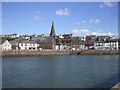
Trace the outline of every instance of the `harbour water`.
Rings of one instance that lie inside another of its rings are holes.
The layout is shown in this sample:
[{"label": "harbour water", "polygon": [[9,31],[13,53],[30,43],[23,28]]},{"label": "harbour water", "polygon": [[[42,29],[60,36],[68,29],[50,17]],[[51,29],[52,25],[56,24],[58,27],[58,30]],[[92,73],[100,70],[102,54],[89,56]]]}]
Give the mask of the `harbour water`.
[{"label": "harbour water", "polygon": [[110,88],[118,82],[118,55],[68,55],[64,56],[44,56],[18,57],[3,57],[2,62],[2,87],[5,88]]}]

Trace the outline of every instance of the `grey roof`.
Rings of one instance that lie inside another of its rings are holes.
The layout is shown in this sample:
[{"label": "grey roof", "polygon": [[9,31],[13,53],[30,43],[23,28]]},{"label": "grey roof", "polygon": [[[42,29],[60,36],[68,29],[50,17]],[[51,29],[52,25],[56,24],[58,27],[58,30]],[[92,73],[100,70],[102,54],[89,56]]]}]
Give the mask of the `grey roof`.
[{"label": "grey roof", "polygon": [[75,38],[72,39],[72,44],[74,45],[79,44],[79,39]]},{"label": "grey roof", "polygon": [[109,36],[98,36],[93,40],[96,41],[107,41],[111,39],[111,37]]},{"label": "grey roof", "polygon": [[79,38],[73,38],[72,41],[72,45],[84,45],[85,44],[82,40],[81,42]]},{"label": "grey roof", "polygon": [[15,45],[13,46],[17,45],[18,41],[16,40],[11,40],[13,41],[9,41],[11,45]]},{"label": "grey roof", "polygon": [[80,45],[85,45],[85,42],[79,42]]},{"label": "grey roof", "polygon": [[120,40],[118,39],[112,39],[108,40],[108,42],[118,42]]},{"label": "grey roof", "polygon": [[51,44],[55,43],[55,42],[54,38],[50,36],[45,36],[47,37],[41,37],[35,40],[36,42],[40,44],[40,43],[44,43]]},{"label": "grey roof", "polygon": [[19,43],[37,43],[35,41],[23,39],[21,38],[20,38],[13,40],[9,41],[11,45],[14,45],[15,46]]},{"label": "grey roof", "polygon": [[19,41],[19,43],[37,43],[35,41],[31,40],[21,40],[23,41]]},{"label": "grey roof", "polygon": [[29,40],[25,39],[22,37],[21,37],[17,39],[17,42],[20,43],[37,43],[33,40]]},{"label": "grey roof", "polygon": [[110,40],[110,36],[97,36],[97,38],[102,39],[109,38]]},{"label": "grey roof", "polygon": [[94,43],[105,43],[107,41],[94,41]]}]

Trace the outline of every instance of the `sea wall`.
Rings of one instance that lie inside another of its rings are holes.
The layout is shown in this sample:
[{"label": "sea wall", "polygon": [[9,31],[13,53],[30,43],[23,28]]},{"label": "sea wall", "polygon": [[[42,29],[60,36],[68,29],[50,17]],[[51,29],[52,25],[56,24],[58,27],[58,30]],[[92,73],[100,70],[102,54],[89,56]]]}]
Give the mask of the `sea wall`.
[{"label": "sea wall", "polygon": [[32,56],[45,55],[69,55],[71,53],[68,51],[3,51],[2,54],[2,56]]},{"label": "sea wall", "polygon": [[3,56],[31,56],[46,55],[107,55],[120,54],[120,49],[119,51],[117,50],[88,50],[84,51],[80,52],[82,51],[4,51],[0,52],[0,55]]},{"label": "sea wall", "polygon": [[88,54],[95,55],[95,54],[100,55],[103,54],[101,55],[105,55],[109,54],[107,55],[111,54],[109,55],[116,54],[120,54],[120,50],[86,50],[88,51],[84,51],[79,54]]}]

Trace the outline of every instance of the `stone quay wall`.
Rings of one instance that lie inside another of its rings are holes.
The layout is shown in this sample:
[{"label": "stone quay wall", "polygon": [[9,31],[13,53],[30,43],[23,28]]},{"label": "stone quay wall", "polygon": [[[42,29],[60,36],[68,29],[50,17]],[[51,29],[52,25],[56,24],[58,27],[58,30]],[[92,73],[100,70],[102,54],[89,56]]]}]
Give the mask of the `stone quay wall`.
[{"label": "stone quay wall", "polygon": [[86,50],[88,51],[84,51],[79,54],[85,54],[98,55],[109,55],[118,54],[119,55],[120,54],[120,50]]},{"label": "stone quay wall", "polygon": [[92,50],[78,51],[14,51],[10,50],[12,51],[4,51],[0,52],[0,55],[3,56],[38,56],[42,55],[40,56],[45,55],[112,55],[116,54],[119,55],[120,54],[120,50]]},{"label": "stone quay wall", "polygon": [[36,56],[49,55],[69,55],[71,53],[68,51],[2,51],[1,55],[4,56]]}]

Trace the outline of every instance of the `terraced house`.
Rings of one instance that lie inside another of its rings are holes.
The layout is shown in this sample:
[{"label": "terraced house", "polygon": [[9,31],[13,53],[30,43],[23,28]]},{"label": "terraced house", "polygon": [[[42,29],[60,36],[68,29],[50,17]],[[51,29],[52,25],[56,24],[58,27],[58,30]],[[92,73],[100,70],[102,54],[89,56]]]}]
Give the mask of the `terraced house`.
[{"label": "terraced house", "polygon": [[25,40],[18,43],[19,50],[37,50],[39,45],[40,44],[35,43],[37,42]]},{"label": "terraced house", "polygon": [[118,46],[119,42],[118,44],[118,39],[113,39],[108,36],[99,36],[97,37],[96,38],[96,39],[94,43],[94,49],[99,50],[118,50],[119,48],[119,44]]}]

